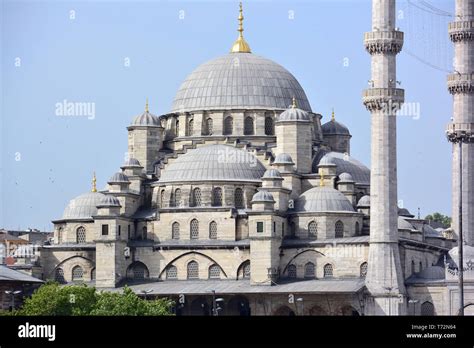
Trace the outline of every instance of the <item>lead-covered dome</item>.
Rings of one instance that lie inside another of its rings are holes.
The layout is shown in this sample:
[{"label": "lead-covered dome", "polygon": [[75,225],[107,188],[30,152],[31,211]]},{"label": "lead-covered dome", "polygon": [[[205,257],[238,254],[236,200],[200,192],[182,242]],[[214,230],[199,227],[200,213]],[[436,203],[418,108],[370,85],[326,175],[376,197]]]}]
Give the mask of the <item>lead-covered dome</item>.
[{"label": "lead-covered dome", "polygon": [[159,182],[180,182],[213,181],[235,181],[260,182],[262,177],[265,172],[265,168],[259,160],[249,152],[227,145],[215,144],[217,145],[210,145],[191,150],[185,154],[181,155],[167,166],[162,172]]},{"label": "lead-covered dome", "polygon": [[320,151],[317,156],[313,159],[313,172],[318,172],[318,165],[321,164],[325,165],[332,164],[336,164],[336,175],[339,175],[345,172],[348,173],[352,176],[354,181],[358,184],[363,184],[367,185],[370,184],[370,169],[366,167],[366,166],[349,155],[337,152],[332,152]]},{"label": "lead-covered dome", "polygon": [[246,109],[261,109],[280,110],[287,109],[292,103],[292,98],[295,97],[298,107],[303,110],[311,112],[310,104],[302,87],[293,75],[282,66],[268,59],[249,53],[231,53],[204,63],[194,70],[182,83],[174,99],[172,112],[183,112],[199,110]]},{"label": "lead-covered dome", "polygon": [[315,187],[301,194],[295,202],[294,212],[339,212],[343,211],[348,212],[354,212],[354,208],[348,199],[338,190],[328,187]]},{"label": "lead-covered dome", "polygon": [[71,200],[65,209],[63,215],[62,219],[91,219],[93,215],[97,215],[97,205],[99,205],[105,197],[105,195],[101,193],[97,192],[90,192],[81,195]]}]

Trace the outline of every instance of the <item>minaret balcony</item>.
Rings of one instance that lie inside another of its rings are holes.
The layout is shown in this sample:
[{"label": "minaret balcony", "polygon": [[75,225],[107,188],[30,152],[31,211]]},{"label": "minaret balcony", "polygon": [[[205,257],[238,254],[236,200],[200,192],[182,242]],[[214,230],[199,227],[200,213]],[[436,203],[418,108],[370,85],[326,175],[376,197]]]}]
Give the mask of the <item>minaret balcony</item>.
[{"label": "minaret balcony", "polygon": [[474,123],[459,123],[453,122],[448,124],[446,132],[447,137],[450,142],[457,143],[461,141],[465,143],[474,143]]},{"label": "minaret balcony", "polygon": [[364,44],[367,51],[370,55],[377,54],[397,54],[401,51],[403,44],[404,37],[404,33],[400,31],[395,30],[391,31],[380,31],[366,32],[364,36]]},{"label": "minaret balcony", "polygon": [[471,41],[474,39],[474,21],[456,21],[448,23],[448,30],[450,38],[452,42]]},{"label": "minaret balcony", "polygon": [[392,88],[371,88],[363,91],[363,102],[366,107],[369,111],[379,110],[383,110],[390,113],[394,112],[396,113],[401,107],[404,101],[404,89]]},{"label": "minaret balcony", "polygon": [[452,73],[454,74],[449,74],[447,78],[448,90],[451,94],[470,94],[474,93],[474,74],[470,74]]}]

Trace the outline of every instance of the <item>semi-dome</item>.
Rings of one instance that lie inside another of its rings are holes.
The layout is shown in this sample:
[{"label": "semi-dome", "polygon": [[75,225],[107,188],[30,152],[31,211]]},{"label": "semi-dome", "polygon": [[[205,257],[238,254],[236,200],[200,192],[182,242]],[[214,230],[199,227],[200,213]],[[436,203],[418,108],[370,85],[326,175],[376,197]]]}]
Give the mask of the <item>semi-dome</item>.
[{"label": "semi-dome", "polygon": [[278,122],[289,121],[306,121],[304,122],[310,121],[310,117],[308,112],[301,109],[296,106],[296,100],[293,100],[293,105],[289,108],[287,109],[278,116],[276,121]]},{"label": "semi-dome", "polygon": [[121,172],[117,172],[111,177],[110,178],[108,182],[110,184],[114,184],[121,183],[119,184],[126,183],[130,183],[129,179],[125,174]]},{"label": "semi-dome", "polygon": [[260,182],[262,177],[265,172],[265,168],[259,160],[253,155],[247,151],[226,145],[216,144],[197,148],[189,151],[168,164],[162,172],[159,182],[185,182],[208,181],[235,181]]},{"label": "semi-dome", "polygon": [[359,200],[357,204],[358,207],[370,207],[370,196],[368,195],[363,195]]},{"label": "semi-dome", "polygon": [[140,167],[142,167],[140,163],[137,159],[133,158],[128,158],[130,159],[126,160],[122,167],[123,168]]},{"label": "semi-dome", "polygon": [[370,169],[366,167],[366,166],[349,155],[337,152],[331,152],[321,151],[313,160],[313,172],[318,173],[318,164],[325,164],[329,162],[336,164],[336,176],[346,172],[352,175],[353,180],[358,184],[370,185]]},{"label": "semi-dome", "polygon": [[201,110],[253,109],[285,110],[292,104],[292,98],[295,97],[298,107],[303,110],[311,112],[311,108],[305,93],[298,81],[288,70],[271,60],[249,53],[231,53],[206,62],[195,69],[182,83],[174,99],[172,112],[184,112]]},{"label": "semi-dome", "polygon": [[104,196],[101,200],[97,206],[98,207],[119,207],[121,206],[119,201],[116,197],[109,195],[104,195]]},{"label": "semi-dome", "polygon": [[309,190],[300,195],[295,202],[294,212],[328,212],[337,211],[354,212],[353,206],[347,198],[338,190],[328,187],[316,187]]},{"label": "semi-dome", "polygon": [[275,201],[273,195],[267,191],[263,190],[259,191],[252,197],[252,199],[251,203],[265,202],[269,202],[274,203]]},{"label": "semi-dome", "polygon": [[294,163],[291,156],[289,154],[285,153],[282,153],[277,155],[273,163],[274,164],[289,164],[294,165]]},{"label": "semi-dome", "polygon": [[352,182],[354,181],[352,175],[346,172],[339,174],[339,181],[342,182]]},{"label": "semi-dome", "polygon": [[278,170],[274,169],[270,169],[266,170],[262,178],[267,179],[283,179],[280,172]]},{"label": "semi-dome", "polygon": [[105,196],[104,194],[97,192],[90,192],[81,195],[71,200],[66,207],[64,211],[62,219],[91,219],[93,215],[97,215],[97,206],[102,200]]}]

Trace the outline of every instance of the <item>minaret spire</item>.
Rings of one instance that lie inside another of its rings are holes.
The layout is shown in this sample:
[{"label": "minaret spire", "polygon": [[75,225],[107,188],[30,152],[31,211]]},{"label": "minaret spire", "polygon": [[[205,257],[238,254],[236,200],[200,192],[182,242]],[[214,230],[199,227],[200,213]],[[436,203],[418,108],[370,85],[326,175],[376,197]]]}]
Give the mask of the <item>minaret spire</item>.
[{"label": "minaret spire", "polygon": [[97,192],[96,183],[96,175],[94,170],[92,181],[92,187],[91,192]]},{"label": "minaret spire", "polygon": [[332,108],[331,122],[332,120],[334,123],[335,119],[335,115],[334,108]]},{"label": "minaret spire", "polygon": [[395,28],[396,16],[396,0],[372,0],[372,32],[365,33],[365,48],[371,56],[372,78],[373,83],[370,88],[364,91],[363,98],[364,105],[371,114],[371,162],[370,229],[370,237],[366,286],[373,299],[370,306],[366,308],[367,314],[378,315],[403,315],[406,311],[406,293],[399,252],[397,190],[396,112],[393,111],[393,105],[401,106],[404,101],[404,89],[395,88],[392,81],[396,81],[396,55],[401,51],[403,43],[403,33]]},{"label": "minaret spire", "polygon": [[239,7],[239,15],[238,17],[239,25],[238,29],[239,35],[237,39],[234,43],[231,49],[231,53],[251,53],[251,51],[250,47],[243,37],[243,22],[244,18],[243,13],[242,2],[240,2]]},{"label": "minaret spire", "polygon": [[149,107],[148,96],[146,99],[145,112],[148,113],[149,111]]}]

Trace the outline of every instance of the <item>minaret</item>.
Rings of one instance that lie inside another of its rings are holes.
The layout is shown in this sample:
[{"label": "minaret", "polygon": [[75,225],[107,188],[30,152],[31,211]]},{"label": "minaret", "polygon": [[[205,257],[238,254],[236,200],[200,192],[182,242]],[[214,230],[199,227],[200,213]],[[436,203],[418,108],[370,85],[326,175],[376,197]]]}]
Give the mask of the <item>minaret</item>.
[{"label": "minaret", "polygon": [[474,246],[474,146],[473,142],[474,120],[474,13],[474,0],[455,0],[455,21],[449,24],[449,36],[454,45],[454,73],[448,75],[448,90],[453,96],[453,121],[448,127],[447,133],[449,140],[453,142],[452,157],[452,228],[457,235],[459,230],[460,186],[460,169],[459,142],[462,141],[462,221],[463,239],[469,246]]},{"label": "minaret", "polygon": [[367,314],[378,315],[402,315],[406,313],[405,290],[399,252],[398,238],[397,179],[396,126],[396,111],[402,104],[404,100],[404,90],[396,88],[396,56],[401,50],[403,43],[403,33],[395,29],[396,8],[395,0],[372,0],[372,32],[365,33],[365,48],[371,56],[372,78],[369,82],[371,87],[363,92],[363,98],[364,104],[371,113],[371,183],[370,242],[366,285],[374,300],[367,305]]}]

